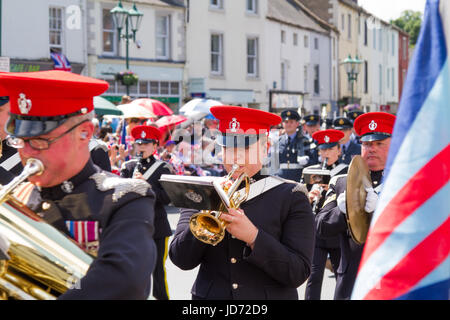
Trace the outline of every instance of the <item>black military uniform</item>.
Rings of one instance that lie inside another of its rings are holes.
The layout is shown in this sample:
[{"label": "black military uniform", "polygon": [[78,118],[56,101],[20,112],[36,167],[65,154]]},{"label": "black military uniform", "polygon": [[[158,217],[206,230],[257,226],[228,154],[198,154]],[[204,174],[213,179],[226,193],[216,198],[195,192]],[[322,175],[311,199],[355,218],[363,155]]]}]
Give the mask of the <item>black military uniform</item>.
[{"label": "black military uniform", "polygon": [[[363,111],[355,110],[356,111],[349,112],[347,115],[347,117],[351,122],[353,124],[357,117],[365,113]],[[351,137],[351,140],[356,143],[360,145],[361,144],[360,137],[353,133]]]},{"label": "black military uniform", "polygon": [[[72,289],[61,295],[58,299],[145,299],[149,296],[151,283],[151,273],[155,265],[156,257],[156,248],[153,239],[154,228],[153,223],[155,213],[147,208],[153,208],[155,197],[149,185],[143,181],[119,178],[115,175],[102,170],[89,161],[83,170],[75,176],[62,184],[49,188],[43,188],[41,192],[42,203],[37,213],[43,217],[46,221],[78,242],[87,250],[96,251],[95,243],[99,241],[97,257],[91,265],[87,274],[81,280],[80,289]],[[97,222],[99,239],[92,238],[93,235],[87,235],[88,241],[82,242],[72,230],[73,223],[81,222],[83,226],[90,222]]]},{"label": "black military uniform", "polygon": [[[339,240],[341,251],[341,257],[337,271],[337,279],[334,299],[339,300],[346,299],[350,299],[353,287],[356,277],[364,245],[358,245],[350,236],[345,215],[339,209],[337,205],[337,197],[346,190],[346,176],[342,176],[330,181],[329,190],[327,194],[327,198],[323,207],[316,216],[317,233],[321,236],[339,236]],[[374,188],[380,185],[383,171],[371,172],[372,184]]]},{"label": "black military uniform", "polygon": [[[194,237],[189,228],[189,218],[198,211],[189,209],[182,209],[180,218],[169,252],[170,258],[175,265],[184,270],[192,269],[200,265],[200,269],[191,291],[193,299],[298,299],[297,288],[310,276],[310,267],[314,241],[314,233],[311,229],[311,222],[313,218],[310,205],[300,184],[283,181],[279,185],[242,204],[241,207],[246,215],[259,230],[253,251],[243,241],[233,238],[227,231],[224,239],[216,246],[205,244]],[[258,174],[253,177],[254,183],[268,177]],[[281,180],[281,178],[270,177],[270,179]]]},{"label": "black military uniform", "polygon": [[124,163],[121,172],[121,177],[131,178],[139,161],[140,162],[138,170],[141,174],[145,174],[149,170],[154,170],[152,174],[148,177],[147,181],[151,186],[156,196],[155,209],[155,230],[154,239],[158,250],[158,254],[156,266],[153,275],[154,284],[153,285],[153,296],[159,300],[165,300],[169,299],[168,289],[166,279],[166,273],[164,265],[167,255],[168,239],[172,234],[166,211],[164,206],[169,204],[170,200],[161,185],[159,179],[162,174],[172,174],[173,172],[167,162],[157,160],[152,156],[145,159],[133,159]]},{"label": "black military uniform", "polygon": [[[58,298],[63,299],[148,299],[151,285],[151,273],[155,265],[156,257],[156,247],[153,239],[154,229],[154,211],[155,195],[147,182],[133,179],[124,179],[105,171],[94,165],[89,156],[87,146],[90,127],[83,124],[89,121],[89,114],[94,111],[93,97],[101,94],[109,88],[107,82],[67,72],[51,70],[50,71],[15,73],[0,73],[0,84],[7,89],[10,97],[10,114],[6,128],[10,137],[8,141],[19,148],[25,145],[36,150],[36,157],[43,162],[44,167],[49,163],[63,164],[65,155],[52,153],[54,145],[59,143],[59,150],[70,150],[70,146],[63,144],[56,138],[51,141],[40,137],[61,127],[65,122],[80,116],[82,120],[66,132],[77,132],[71,139],[79,146],[83,145],[87,149],[77,150],[81,159],[71,159],[74,168],[81,168],[78,173],[62,182],[58,177],[62,174],[69,174],[69,169],[62,172],[44,171],[42,175],[53,181],[58,181],[59,185],[49,186],[43,185],[41,192],[41,202],[35,211],[54,227],[72,237],[85,249],[97,255],[77,287],[67,291]],[[39,176],[33,178],[39,181]],[[78,130],[81,126],[85,129]]]},{"label": "black military uniform", "polygon": [[14,177],[18,175],[22,172],[23,168],[17,149],[7,146],[6,140],[1,142],[2,144],[2,155],[0,158],[0,184],[5,185],[11,181]]},{"label": "black military uniform", "polygon": [[[305,293],[305,300],[320,300],[324,272],[326,264],[327,258],[329,256],[335,275],[339,265],[340,255],[339,238],[335,236],[330,237],[322,235],[316,233],[316,237],[311,277],[308,280]],[[315,132],[312,137],[317,141],[319,149],[324,149],[339,148],[338,142],[344,135],[341,131],[330,129]],[[323,166],[321,164],[308,167],[308,169],[322,169],[329,170],[329,177],[333,177],[347,173],[348,165],[340,163],[339,159],[332,164]],[[317,203],[314,204],[313,213],[316,214],[324,204],[327,190],[323,190]],[[312,188],[311,181],[304,181],[309,191]],[[329,181],[322,181],[322,184]]]},{"label": "black military uniform", "polygon": [[[310,141],[304,137],[301,131],[301,127],[298,127],[295,134],[289,137],[286,133],[279,138],[279,160],[280,168],[275,174],[280,177],[298,182],[300,181],[303,167],[307,166],[313,163],[313,156],[311,156]],[[282,121],[291,120],[300,121],[300,115],[294,110],[286,110],[281,113]]]},{"label": "black military uniform", "polygon": [[[200,265],[199,271],[191,292],[194,299],[298,299],[297,289],[309,276],[314,243],[314,228],[310,228],[314,220],[304,185],[273,176],[263,176],[260,171],[250,178],[250,187],[248,198],[240,206],[244,213],[243,219],[248,226],[257,230],[253,239],[248,239],[246,235],[236,238],[226,231],[224,239],[215,246],[203,243],[192,234],[189,227],[189,220],[195,210],[183,209],[169,251],[170,258],[175,265],[184,270],[192,269]],[[259,110],[234,106],[216,106],[211,108],[211,112],[219,121],[219,130],[223,135],[217,138],[217,143],[233,150],[247,148],[254,150],[267,145],[245,132],[259,132],[259,137],[265,139],[270,127],[280,123],[281,118],[274,114]],[[230,160],[225,157],[228,166],[237,162],[236,158]],[[249,159],[246,159],[243,171],[246,172]],[[233,222],[228,220],[229,226],[233,226]],[[258,164],[262,169],[262,159]]]},{"label": "black military uniform", "polygon": [[89,145],[89,149],[91,154],[91,158],[95,164],[104,170],[107,171],[111,172],[111,162],[108,153],[108,146],[102,141],[98,139],[92,138],[90,141]]},{"label": "black military uniform", "polygon": [[[340,145],[342,153],[340,161],[346,164],[350,164],[351,161],[354,155],[361,155],[361,145],[354,140],[350,139],[346,144]],[[341,130],[349,129],[350,131],[353,126],[352,122],[348,119],[343,117],[339,117],[334,120],[333,125],[334,129]]]},{"label": "black military uniform", "polygon": [[[141,173],[143,177],[151,186],[156,196],[155,211],[155,231],[154,238],[158,251],[157,263],[153,275],[154,282],[153,291],[153,296],[159,300],[169,300],[168,286],[166,281],[165,262],[167,256],[168,240],[172,233],[164,205],[171,203],[169,198],[159,181],[162,174],[172,174],[173,170],[170,164],[157,159],[152,155],[145,158],[141,157],[126,162],[122,165],[121,172],[121,177],[131,178],[137,173]],[[151,126],[141,125],[133,128],[131,134],[134,139],[136,144],[152,144],[156,146],[161,137],[161,134],[158,128]]]},{"label": "black military uniform", "polygon": [[[353,287],[356,277],[363,250],[363,245],[358,245],[351,237],[348,228],[346,218],[344,213],[339,210],[337,200],[346,188],[347,176],[343,177],[338,177],[334,180],[330,181],[329,190],[324,206],[316,216],[316,225],[318,234],[325,236],[334,236],[339,235],[340,239],[341,253],[341,260],[339,265],[335,295],[335,299],[350,299]],[[366,142],[379,141],[391,137],[395,120],[395,116],[387,113],[379,112],[375,112],[362,115],[357,118],[354,123],[354,127],[357,134],[361,137],[361,141]],[[370,171],[372,186],[376,194],[380,194],[384,169],[379,171]]]}]

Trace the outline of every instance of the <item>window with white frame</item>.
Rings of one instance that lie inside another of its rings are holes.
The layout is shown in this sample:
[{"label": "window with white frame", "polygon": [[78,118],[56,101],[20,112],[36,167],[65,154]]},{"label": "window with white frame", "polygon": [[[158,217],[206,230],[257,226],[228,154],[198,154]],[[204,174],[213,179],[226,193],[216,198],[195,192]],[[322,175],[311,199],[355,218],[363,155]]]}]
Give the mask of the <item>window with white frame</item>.
[{"label": "window with white frame", "polygon": [[223,35],[221,34],[212,34],[211,37],[211,73],[214,74],[219,75],[223,74]]},{"label": "window with white frame", "polygon": [[247,75],[250,76],[257,77],[258,75],[258,38],[254,37],[247,39]]},{"label": "window with white frame", "polygon": [[293,45],[296,46],[298,45],[298,35],[297,33],[293,33]]},{"label": "window with white frame", "polygon": [[49,44],[51,52],[60,53],[63,51],[63,9],[56,7],[49,7]]},{"label": "window with white frame", "polygon": [[395,80],[394,82],[395,76],[395,68],[392,68],[391,75],[391,85],[392,83],[391,88],[391,95],[394,96],[395,94]]},{"label": "window with white frame", "polygon": [[223,9],[223,0],[210,0],[210,8],[217,9]]},{"label": "window with white frame", "polygon": [[281,65],[281,90],[287,90],[287,66],[286,62],[282,62]]},{"label": "window with white frame", "polygon": [[257,14],[258,11],[257,10],[258,0],[246,0],[246,12],[249,13],[253,14]]},{"label": "window with white frame", "polygon": [[104,54],[111,55],[117,55],[117,33],[112,16],[109,9],[102,8],[102,20],[103,34],[102,49]]},{"label": "window with white frame", "polygon": [[352,34],[351,33],[352,25],[351,21],[352,23],[352,18],[351,14],[348,14],[348,39],[351,39]]},{"label": "window with white frame", "polygon": [[281,30],[281,43],[285,43],[286,33],[284,30]]},{"label": "window with white frame", "polygon": [[304,92],[308,92],[308,66],[306,65],[304,65],[304,71],[303,69],[304,77]]},{"label": "window with white frame", "polygon": [[379,94],[381,95],[383,91],[383,81],[382,83],[383,77],[383,73],[382,66],[380,63],[379,68]]},{"label": "window with white frame", "polygon": [[314,49],[317,50],[319,49],[319,39],[318,38],[314,38]]},{"label": "window with white frame", "polygon": [[305,35],[304,38],[304,47],[307,48],[309,47],[309,39],[308,35]]},{"label": "window with white frame", "polygon": [[170,15],[157,15],[156,18],[156,59],[170,59]]}]

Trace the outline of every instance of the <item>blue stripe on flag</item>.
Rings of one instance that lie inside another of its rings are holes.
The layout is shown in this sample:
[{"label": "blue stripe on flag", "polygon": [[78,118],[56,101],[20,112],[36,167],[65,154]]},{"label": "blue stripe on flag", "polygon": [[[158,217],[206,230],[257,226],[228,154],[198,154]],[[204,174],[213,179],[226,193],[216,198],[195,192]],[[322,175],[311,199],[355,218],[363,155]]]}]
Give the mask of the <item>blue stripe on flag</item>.
[{"label": "blue stripe on flag", "polygon": [[448,289],[450,286],[450,278],[440,282],[434,283],[428,286],[417,289],[407,293],[404,295],[395,300],[447,300],[450,298]]},{"label": "blue stripe on flag", "polygon": [[428,0],[426,5],[424,18],[414,54],[409,67],[408,72],[401,99],[393,136],[391,143],[390,150],[385,172],[386,177],[389,173],[392,162],[393,162],[402,142],[417,114],[420,110],[442,69],[447,57],[446,42],[441,17],[439,13],[439,0]]}]

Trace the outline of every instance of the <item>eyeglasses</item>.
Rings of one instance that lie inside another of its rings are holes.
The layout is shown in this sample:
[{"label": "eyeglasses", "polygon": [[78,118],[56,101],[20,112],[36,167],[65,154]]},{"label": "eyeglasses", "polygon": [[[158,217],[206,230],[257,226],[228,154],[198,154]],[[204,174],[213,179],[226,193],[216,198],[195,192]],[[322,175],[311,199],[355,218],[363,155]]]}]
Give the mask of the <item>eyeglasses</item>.
[{"label": "eyeglasses", "polygon": [[6,142],[8,146],[19,149],[24,148],[26,143],[29,143],[30,147],[35,150],[45,150],[49,149],[50,145],[72,131],[77,127],[85,122],[91,121],[87,119],[75,125],[63,133],[59,136],[51,139],[40,138],[36,138],[26,139],[15,137],[10,135],[6,137]]}]

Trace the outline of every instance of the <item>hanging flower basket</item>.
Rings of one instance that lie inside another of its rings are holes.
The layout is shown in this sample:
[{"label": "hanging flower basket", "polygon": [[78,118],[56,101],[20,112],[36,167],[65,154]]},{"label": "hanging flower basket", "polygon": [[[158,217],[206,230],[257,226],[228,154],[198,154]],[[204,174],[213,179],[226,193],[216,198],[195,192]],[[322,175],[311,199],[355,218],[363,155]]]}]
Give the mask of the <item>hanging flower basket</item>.
[{"label": "hanging flower basket", "polygon": [[120,81],[123,85],[130,86],[136,85],[138,83],[138,79],[139,79],[137,75],[131,71],[124,71],[120,72],[115,75],[115,79],[116,81]]}]

